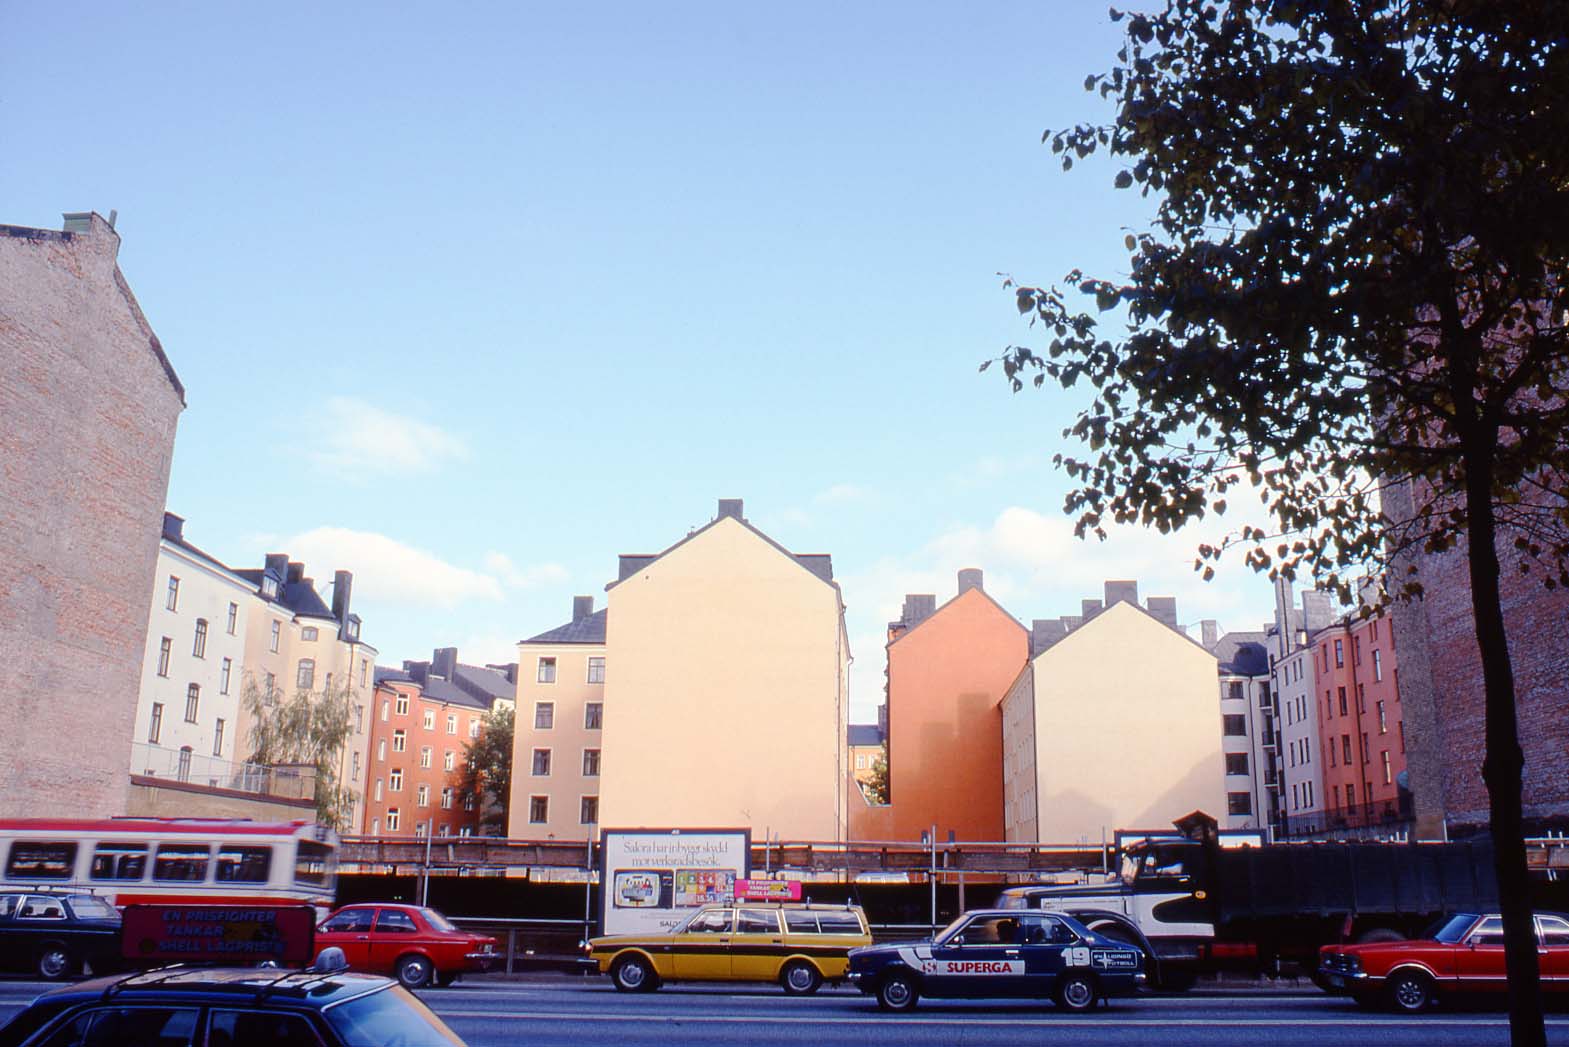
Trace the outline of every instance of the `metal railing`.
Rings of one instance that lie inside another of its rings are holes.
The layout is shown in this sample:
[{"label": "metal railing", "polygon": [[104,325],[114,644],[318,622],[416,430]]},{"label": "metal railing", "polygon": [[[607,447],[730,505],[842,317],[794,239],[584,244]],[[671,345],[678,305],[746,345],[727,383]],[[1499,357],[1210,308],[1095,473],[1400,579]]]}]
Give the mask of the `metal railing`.
[{"label": "metal railing", "polygon": [[312,764],[293,764],[270,766],[236,762],[198,754],[190,748],[175,749],[148,743],[134,743],[130,768],[131,775],[290,799],[313,799],[315,792],[317,770]]}]

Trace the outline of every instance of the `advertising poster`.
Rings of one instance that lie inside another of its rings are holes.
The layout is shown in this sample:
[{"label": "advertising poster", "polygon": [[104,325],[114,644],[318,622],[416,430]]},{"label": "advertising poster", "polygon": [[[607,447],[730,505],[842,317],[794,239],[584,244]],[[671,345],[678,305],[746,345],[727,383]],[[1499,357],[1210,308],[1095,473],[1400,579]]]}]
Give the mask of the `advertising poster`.
[{"label": "advertising poster", "polygon": [[700,906],[733,902],[737,883],[749,877],[750,831],[742,829],[606,829],[601,833],[602,887],[601,930],[600,934],[645,933],[669,930]]}]

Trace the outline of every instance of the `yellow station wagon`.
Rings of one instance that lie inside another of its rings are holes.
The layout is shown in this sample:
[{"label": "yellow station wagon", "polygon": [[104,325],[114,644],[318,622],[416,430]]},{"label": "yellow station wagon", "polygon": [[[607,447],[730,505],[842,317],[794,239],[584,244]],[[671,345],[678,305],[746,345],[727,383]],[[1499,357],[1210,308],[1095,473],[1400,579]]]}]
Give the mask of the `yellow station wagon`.
[{"label": "yellow station wagon", "polygon": [[599,936],[588,943],[589,954],[601,973],[609,973],[617,989],[629,992],[652,991],[669,980],[778,982],[789,994],[803,995],[815,992],[824,980],[839,982],[847,971],[849,950],[872,942],[864,912],[859,907],[778,903],[742,903],[699,908],[668,933]]}]

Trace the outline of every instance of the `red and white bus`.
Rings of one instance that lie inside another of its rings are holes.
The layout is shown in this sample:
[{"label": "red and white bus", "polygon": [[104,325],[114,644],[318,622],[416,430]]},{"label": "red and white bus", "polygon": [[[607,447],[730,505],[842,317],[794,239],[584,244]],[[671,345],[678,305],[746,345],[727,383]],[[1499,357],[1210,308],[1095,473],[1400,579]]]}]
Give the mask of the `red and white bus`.
[{"label": "red and white bus", "polygon": [[275,823],[211,819],[113,818],[96,820],[30,819],[0,820],[0,889],[63,887],[87,889],[118,906],[140,903],[228,904],[232,905],[309,904],[324,909],[332,906],[335,894],[338,839],[334,831],[302,820]]}]

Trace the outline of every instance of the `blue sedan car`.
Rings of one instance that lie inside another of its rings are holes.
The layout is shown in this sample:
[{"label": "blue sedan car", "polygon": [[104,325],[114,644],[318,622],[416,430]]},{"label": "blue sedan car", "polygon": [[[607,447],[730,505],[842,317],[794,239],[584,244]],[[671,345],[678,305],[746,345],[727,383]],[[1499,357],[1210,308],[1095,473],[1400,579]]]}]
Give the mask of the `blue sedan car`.
[{"label": "blue sedan car", "polygon": [[1019,997],[1053,999],[1059,1007],[1071,1011],[1089,1010],[1099,999],[1134,993],[1142,979],[1142,953],[1136,948],[1095,934],[1078,922],[1061,914],[1015,910],[978,910],[965,913],[931,939],[912,943],[892,943],[855,948],[849,954],[848,978],[864,993],[875,996],[884,1011],[905,1011],[913,1008],[921,996],[958,998]]}]

